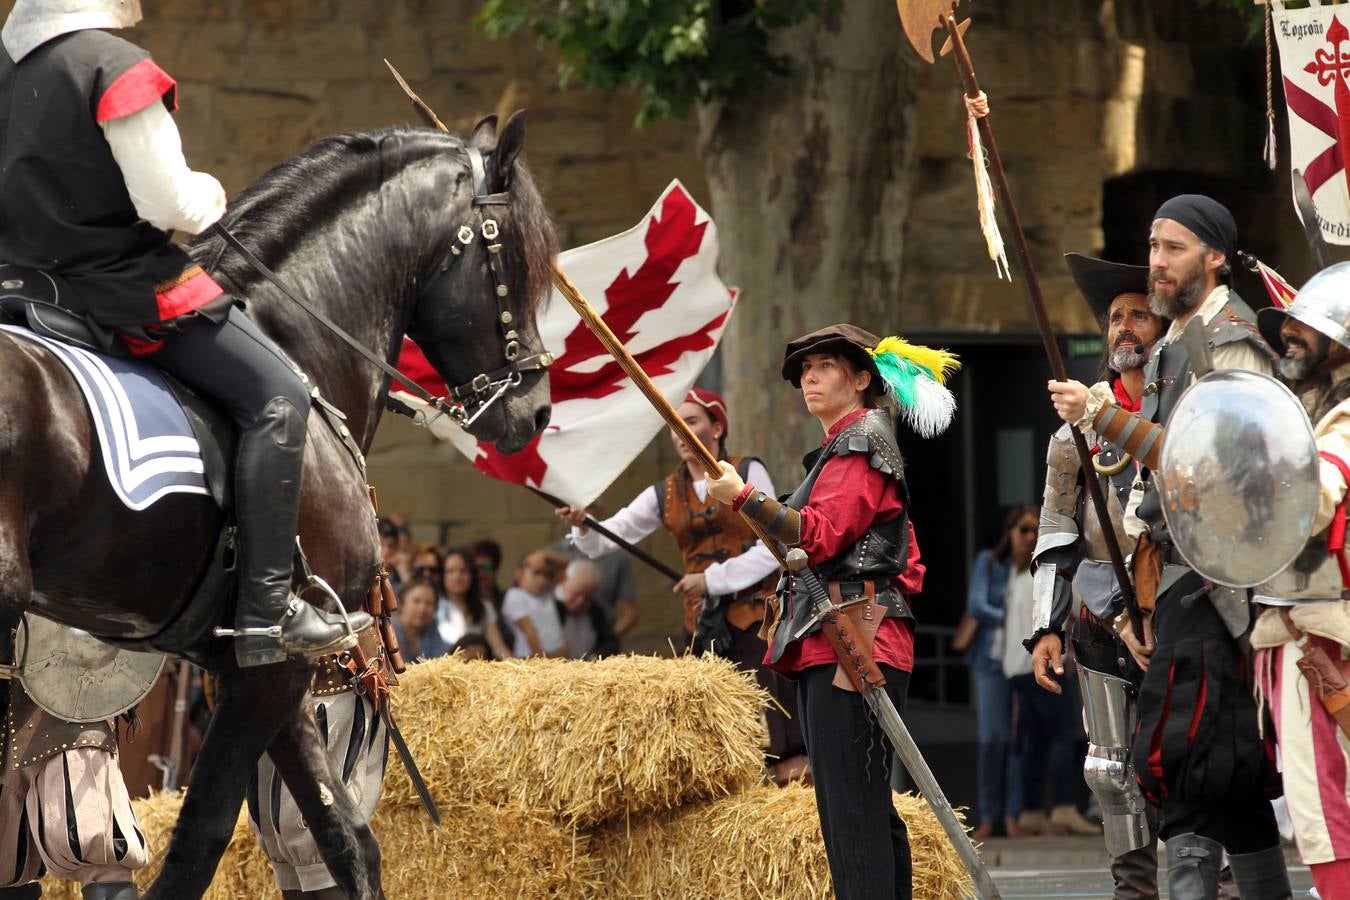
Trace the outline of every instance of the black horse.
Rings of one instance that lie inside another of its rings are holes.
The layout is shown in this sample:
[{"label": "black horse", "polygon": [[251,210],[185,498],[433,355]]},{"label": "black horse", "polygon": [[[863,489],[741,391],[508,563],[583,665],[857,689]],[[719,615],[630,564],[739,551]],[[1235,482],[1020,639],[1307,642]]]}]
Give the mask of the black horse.
[{"label": "black horse", "polygon": [[[534,313],[548,291],[555,236],[530,175],[518,158],[524,139],[524,117],[517,113],[497,135],[495,117],[483,121],[468,140],[409,126],[333,137],[269,172],[233,202],[226,225],[291,288],[384,359],[393,363],[405,333],[414,338],[449,385],[504,367],[508,352],[502,319],[510,318],[525,353],[541,350]],[[51,354],[29,342],[0,333],[0,626],[7,634],[24,608],[101,636],[133,641],[155,635],[185,607],[212,558],[224,516],[214,503],[197,496],[171,494],[141,513],[126,510],[106,483],[91,421],[73,377]],[[236,820],[254,764],[263,752],[269,752],[310,827],[339,888],[355,899],[381,897],[379,847],[322,751],[308,688],[312,668],[299,662],[239,670],[228,641],[210,637],[209,627],[186,652],[218,676],[218,706],[198,757],[162,873],[147,896],[172,900],[200,896],[208,887]],[[389,386],[387,378],[260,276],[217,236],[196,241],[191,251],[340,410],[363,454],[369,448]],[[300,538],[314,572],[329,583],[350,609],[360,606],[378,568],[379,542],[365,480],[358,463],[315,409],[305,456]],[[508,453],[522,449],[547,423],[549,390],[543,371],[525,373],[471,427],[474,435]],[[476,190],[498,193],[502,205],[476,206],[471,150],[484,162]],[[497,275],[489,269],[490,243],[500,244]],[[227,623],[224,607],[210,624]],[[501,231],[491,242],[491,219]]]}]

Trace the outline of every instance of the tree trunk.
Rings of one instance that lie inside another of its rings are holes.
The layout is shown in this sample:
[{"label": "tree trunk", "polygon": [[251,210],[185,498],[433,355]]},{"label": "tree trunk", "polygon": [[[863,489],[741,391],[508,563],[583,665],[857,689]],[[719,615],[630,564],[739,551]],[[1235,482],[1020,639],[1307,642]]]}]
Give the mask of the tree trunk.
[{"label": "tree trunk", "polygon": [[733,423],[732,449],[764,456],[775,479],[786,485],[799,479],[798,459],[822,439],[818,424],[805,411],[799,394],[779,377],[783,346],[792,337],[833,323],[850,321],[883,336],[901,328],[900,293],[904,229],[916,153],[916,56],[905,39],[894,5],[874,0],[846,0],[840,7],[783,34],[777,47],[793,64],[790,73],[769,83],[757,96],[700,109],[701,143],[721,245],[723,278],[745,291],[723,343],[722,366]]}]

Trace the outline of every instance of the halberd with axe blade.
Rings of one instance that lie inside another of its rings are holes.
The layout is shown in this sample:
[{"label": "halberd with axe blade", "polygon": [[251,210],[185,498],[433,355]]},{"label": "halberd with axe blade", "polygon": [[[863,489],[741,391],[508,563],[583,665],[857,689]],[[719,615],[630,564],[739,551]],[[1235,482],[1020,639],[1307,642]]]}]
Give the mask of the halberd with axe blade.
[{"label": "halberd with axe blade", "polygon": [[[944,28],[948,36],[940,55],[952,53],[963,84],[967,103],[984,108],[975,121],[987,156],[989,173],[1011,230],[1036,322],[1055,380],[1068,381],[1068,375],[1045,305],[1026,239],[1003,166],[986,107],[964,39],[972,20],[957,23],[954,12],[960,0],[896,0],[902,25],[916,52],[929,63],[933,62],[932,32]],[[1081,430],[1072,426],[1072,434],[1083,475],[1083,481],[1102,532],[1134,636],[1142,644],[1145,640],[1142,616],[1092,461],[1092,456]]]}]

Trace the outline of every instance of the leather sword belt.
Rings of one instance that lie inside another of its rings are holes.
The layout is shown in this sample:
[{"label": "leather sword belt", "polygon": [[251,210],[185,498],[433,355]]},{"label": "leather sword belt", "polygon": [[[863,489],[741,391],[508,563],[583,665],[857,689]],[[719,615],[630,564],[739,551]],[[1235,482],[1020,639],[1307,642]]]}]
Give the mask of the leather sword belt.
[{"label": "leather sword belt", "polygon": [[[351,672],[339,664],[337,655],[321,657],[316,667],[311,686],[311,694],[315,697],[333,696],[352,690],[353,685]],[[358,643],[368,660],[378,657],[380,641],[377,623],[373,623],[357,633]]]}]

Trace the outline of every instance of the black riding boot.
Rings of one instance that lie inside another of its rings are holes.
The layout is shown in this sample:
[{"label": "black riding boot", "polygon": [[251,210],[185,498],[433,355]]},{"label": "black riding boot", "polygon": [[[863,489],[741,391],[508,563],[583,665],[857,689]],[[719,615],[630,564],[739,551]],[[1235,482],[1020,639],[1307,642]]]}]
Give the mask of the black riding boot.
[{"label": "black riding boot", "polygon": [[1237,888],[1243,900],[1289,900],[1292,896],[1292,889],[1282,848],[1278,845],[1261,851],[1241,854],[1229,854],[1229,861]]},{"label": "black riding boot", "polygon": [[[307,422],[289,401],[277,397],[266,406],[262,415],[240,435],[234,482],[237,525],[239,587],[235,622],[236,658],[241,667],[278,663],[290,658],[312,658],[339,652],[356,644],[339,614],[326,612],[303,601],[291,593],[301,479]],[[350,612],[352,631],[359,631],[372,623],[368,613]]]},{"label": "black riding boot", "polygon": [[83,900],[136,900],[140,896],[133,882],[100,882],[86,885],[82,893]]},{"label": "black riding boot", "polygon": [[0,888],[0,900],[40,900],[42,892],[40,883],[34,882],[23,886],[4,888]]},{"label": "black riding boot", "polygon": [[1195,833],[1186,833],[1170,837],[1165,843],[1168,866],[1168,884],[1170,897],[1174,900],[1215,900],[1218,894],[1220,872],[1223,848],[1218,842]]}]

